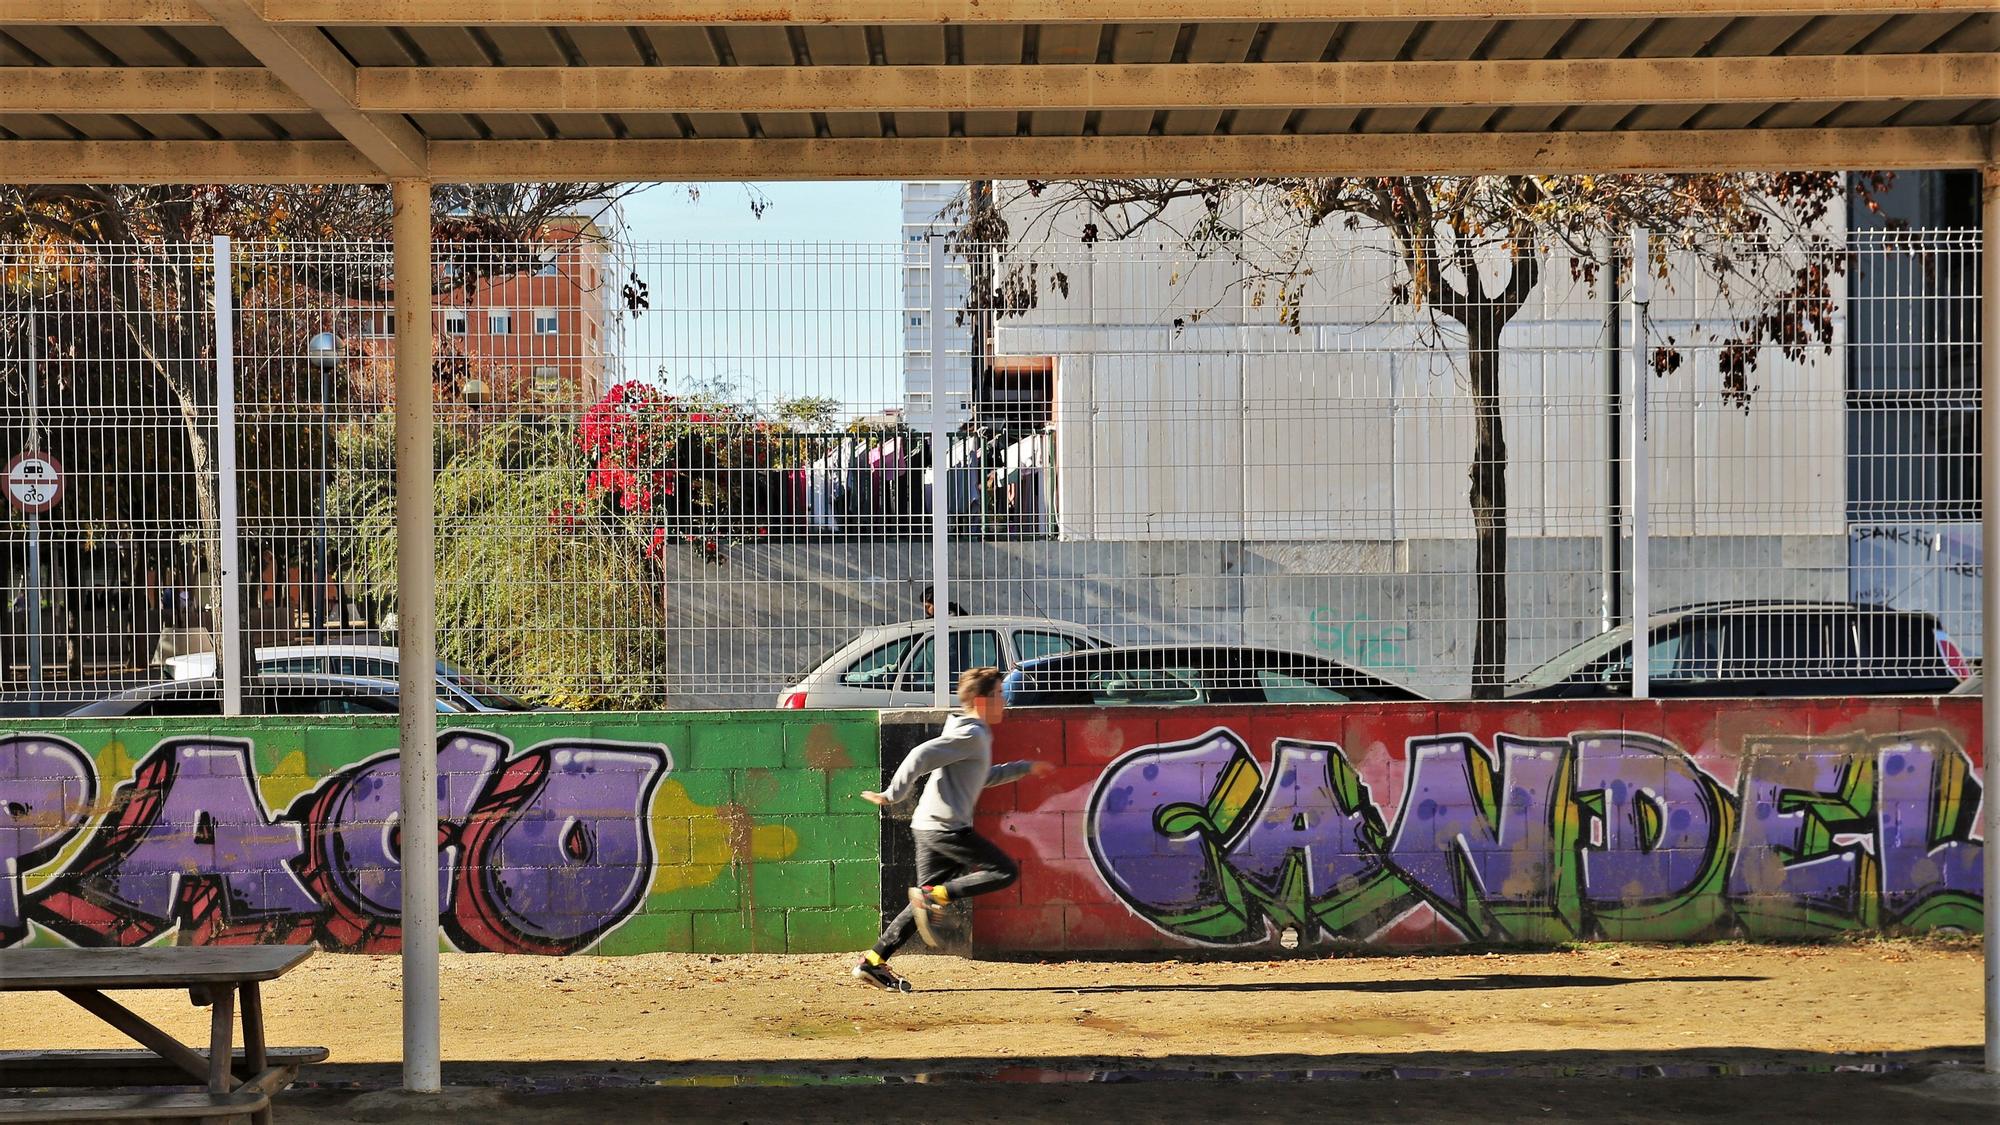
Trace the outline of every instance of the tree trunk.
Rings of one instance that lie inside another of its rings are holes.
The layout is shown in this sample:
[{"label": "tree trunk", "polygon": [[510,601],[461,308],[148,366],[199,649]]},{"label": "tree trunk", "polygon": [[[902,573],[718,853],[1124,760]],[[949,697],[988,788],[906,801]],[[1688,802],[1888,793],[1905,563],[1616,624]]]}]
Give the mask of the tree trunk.
[{"label": "tree trunk", "polygon": [[1499,699],[1507,676],[1507,454],[1500,391],[1500,335],[1505,322],[1493,309],[1477,309],[1467,322],[1469,383],[1474,407],[1474,444],[1469,496],[1476,532],[1475,568],[1476,612],[1471,695],[1476,699]]}]

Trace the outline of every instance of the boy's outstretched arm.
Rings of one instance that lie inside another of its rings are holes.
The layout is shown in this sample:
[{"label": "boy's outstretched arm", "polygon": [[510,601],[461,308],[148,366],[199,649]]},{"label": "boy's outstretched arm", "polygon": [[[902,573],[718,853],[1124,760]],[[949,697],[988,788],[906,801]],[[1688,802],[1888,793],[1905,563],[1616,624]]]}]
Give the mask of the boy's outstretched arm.
[{"label": "boy's outstretched arm", "polygon": [[908,797],[919,780],[928,774],[978,752],[977,736],[971,729],[959,734],[943,734],[917,746],[904,760],[883,792],[862,792],[861,798],[884,808]]},{"label": "boy's outstretched arm", "polygon": [[1040,777],[1054,772],[1054,765],[1048,762],[1039,760],[1020,760],[1001,764],[992,767],[984,784],[986,788],[1015,782],[1029,776]]}]

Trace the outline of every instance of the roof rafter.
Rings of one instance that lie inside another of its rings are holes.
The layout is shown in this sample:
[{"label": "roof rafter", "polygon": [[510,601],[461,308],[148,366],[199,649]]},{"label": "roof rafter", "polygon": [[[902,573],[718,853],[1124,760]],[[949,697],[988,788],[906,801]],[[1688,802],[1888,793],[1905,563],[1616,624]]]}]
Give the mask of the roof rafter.
[{"label": "roof rafter", "polygon": [[[1205,136],[818,139],[814,140],[548,141],[437,142],[431,146],[431,173],[442,182],[970,178],[1196,176],[1667,172],[1692,170],[1913,169],[1976,167],[1993,160],[1993,127],[1956,126],[1931,128],[1730,130],[1655,132],[1288,136]],[[379,180],[382,174],[351,145],[341,142],[266,142],[0,141],[0,182],[185,182],[192,169],[215,170],[209,179],[242,182],[350,182]]]},{"label": "roof rafter", "polygon": [[423,178],[427,172],[426,139],[408,122],[399,117],[372,115],[355,108],[356,67],[321,31],[313,28],[280,28],[266,22],[250,0],[199,0],[200,6],[242,46],[388,178]]}]

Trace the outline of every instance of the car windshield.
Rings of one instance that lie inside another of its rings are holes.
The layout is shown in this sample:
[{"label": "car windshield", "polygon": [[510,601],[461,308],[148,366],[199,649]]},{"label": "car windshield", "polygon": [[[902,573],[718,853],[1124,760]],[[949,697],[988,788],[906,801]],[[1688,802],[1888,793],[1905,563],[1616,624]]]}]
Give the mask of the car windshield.
[{"label": "car windshield", "polygon": [[1513,683],[1515,687],[1525,689],[1545,688],[1561,683],[1590,666],[1610,656],[1630,643],[1634,631],[1629,624],[1589,638],[1541,665]]}]

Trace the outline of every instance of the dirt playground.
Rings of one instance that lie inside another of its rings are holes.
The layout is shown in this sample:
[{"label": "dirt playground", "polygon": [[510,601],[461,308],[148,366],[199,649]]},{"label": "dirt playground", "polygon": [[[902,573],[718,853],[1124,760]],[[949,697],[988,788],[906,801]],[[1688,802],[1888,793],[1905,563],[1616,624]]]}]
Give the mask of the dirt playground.
[{"label": "dirt playground", "polygon": [[[1981,1030],[1979,947],[1974,943],[1888,942],[1822,946],[1587,947],[1555,952],[1453,955],[1294,957],[1272,962],[979,962],[927,955],[898,959],[919,990],[908,996],[869,990],[846,976],[846,957],[659,955],[617,958],[445,955],[443,975],[444,1050],[450,1084],[500,1086],[516,1094],[596,1087],[608,1072],[656,1089],[689,1088],[674,1117],[795,1117],[808,1102],[831,1110],[836,1087],[785,1091],[793,1077],[912,1082],[1012,1071],[1038,1088],[980,1083],[928,1087],[915,1101],[876,1089],[851,1091],[854,1114],[880,1119],[1036,1119],[1044,1102],[1052,1120],[1082,1111],[1122,1118],[1052,1084],[1173,1076],[1141,1099],[1190,1110],[1215,1093],[1199,1074],[1227,1074],[1238,1088],[1234,1113],[1250,1111],[1244,1071],[1354,1072],[1359,1077],[1488,1070],[1543,1106],[1551,1075],[1598,1083],[1642,1065],[1713,1077],[1793,1070],[1878,1069],[1855,1056],[1884,1055],[1892,1068],[1976,1062]],[[394,958],[320,955],[266,991],[272,1043],[329,1047],[332,1063],[306,1075],[320,1086],[290,1096],[285,1121],[352,1120],[335,1103],[371,1086],[395,1086],[394,1060],[399,1057],[398,963]],[[0,1050],[125,1045],[82,1011],[42,996],[0,995]],[[1535,1117],[1641,1120],[1712,1082],[1649,1077],[1607,1086],[1618,1104],[1537,1107]],[[129,994],[133,1008],[189,1041],[202,1039],[205,1016],[181,994]],[[1479,1083],[1452,1080],[1366,1085],[1374,1102],[1391,1087],[1446,1120]],[[1786,1099],[1794,1112],[1827,1095],[1826,1113],[1873,1105],[1830,1072]],[[1254,1086],[1294,1110],[1341,1082]],[[1970,1106],[1912,1102],[1907,1110],[1947,1121]],[[716,1103],[716,1086],[770,1086],[768,1094]],[[581,1115],[591,1098],[553,1102]],[[1768,1093],[1801,1079],[1757,1080]],[[525,1120],[569,1120],[545,1111]]]}]

